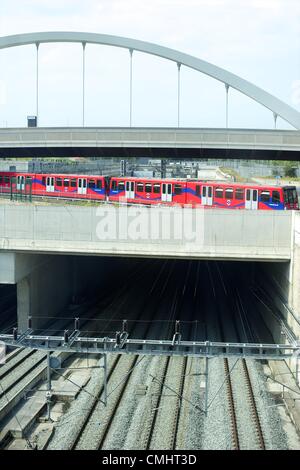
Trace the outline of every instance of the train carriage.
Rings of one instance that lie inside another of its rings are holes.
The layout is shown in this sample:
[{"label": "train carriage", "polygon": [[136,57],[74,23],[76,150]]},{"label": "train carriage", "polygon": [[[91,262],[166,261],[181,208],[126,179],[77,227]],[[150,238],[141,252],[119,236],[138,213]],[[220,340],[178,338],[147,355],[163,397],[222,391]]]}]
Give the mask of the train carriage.
[{"label": "train carriage", "polygon": [[160,179],[125,177],[112,177],[110,180],[109,192],[108,197],[110,201],[145,204],[165,204],[170,205],[174,204],[184,205],[186,202],[186,180]]},{"label": "train carriage", "polygon": [[233,183],[216,181],[188,181],[186,191],[186,204],[197,205],[214,208],[233,209],[264,210],[274,210],[295,209],[299,209],[297,193],[295,186],[272,186],[262,185]]},{"label": "train carriage", "polygon": [[58,196],[77,199],[83,199],[106,200],[106,184],[104,176],[84,175],[54,174],[36,174],[33,183],[32,193],[37,195]]},{"label": "train carriage", "polygon": [[0,172],[0,194],[9,194],[11,191],[11,179],[13,178],[17,178],[17,173],[15,172]]},{"label": "train carriage", "polygon": [[31,184],[31,194],[37,196],[60,197],[76,199],[81,199],[106,200],[106,181],[104,176],[84,175],[56,174],[34,174],[30,173],[22,174],[9,172],[0,174],[0,187],[2,192],[11,192],[11,181],[14,181],[15,186],[14,189],[18,192],[25,191],[27,185]]}]

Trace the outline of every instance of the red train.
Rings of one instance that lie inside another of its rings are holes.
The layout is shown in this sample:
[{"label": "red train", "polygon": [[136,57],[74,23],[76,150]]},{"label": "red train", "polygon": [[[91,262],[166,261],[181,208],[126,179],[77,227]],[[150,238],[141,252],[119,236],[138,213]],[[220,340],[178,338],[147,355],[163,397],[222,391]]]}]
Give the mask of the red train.
[{"label": "red train", "polygon": [[104,176],[95,176],[60,174],[40,174],[8,172],[0,172],[0,192],[11,192],[11,179],[14,178],[15,190],[20,191],[24,191],[26,186],[31,185],[32,196],[47,196],[64,197],[82,199],[106,200],[107,186],[106,180]]},{"label": "red train", "polygon": [[10,193],[12,176],[15,191],[25,191],[25,187],[31,186],[32,196],[50,196],[76,199],[87,199],[144,204],[189,205],[195,206],[199,205],[207,207],[218,208],[264,210],[276,210],[299,209],[297,192],[295,186],[275,186],[214,181],[171,179],[139,178],[135,177],[110,177],[90,175],[42,174],[24,174],[12,172],[0,172],[0,193]]}]

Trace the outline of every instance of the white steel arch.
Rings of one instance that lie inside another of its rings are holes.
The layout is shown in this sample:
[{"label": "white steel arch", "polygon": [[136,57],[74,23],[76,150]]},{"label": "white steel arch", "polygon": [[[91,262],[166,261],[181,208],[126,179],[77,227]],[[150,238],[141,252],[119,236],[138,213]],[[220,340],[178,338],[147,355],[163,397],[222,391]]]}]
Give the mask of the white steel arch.
[{"label": "white steel arch", "polygon": [[84,46],[88,43],[126,48],[130,51],[138,51],[149,54],[158,56],[162,58],[176,62],[179,66],[183,65],[198,71],[224,83],[227,88],[231,87],[235,89],[267,108],[274,113],[275,120],[279,116],[300,131],[300,112],[264,90],[234,74],[212,64],[187,54],[162,46],[156,44],[128,38],[116,36],[93,33],[77,32],[37,32],[1,37],[0,40],[0,49],[25,45],[34,44],[38,45],[42,43],[63,42],[82,43]]}]

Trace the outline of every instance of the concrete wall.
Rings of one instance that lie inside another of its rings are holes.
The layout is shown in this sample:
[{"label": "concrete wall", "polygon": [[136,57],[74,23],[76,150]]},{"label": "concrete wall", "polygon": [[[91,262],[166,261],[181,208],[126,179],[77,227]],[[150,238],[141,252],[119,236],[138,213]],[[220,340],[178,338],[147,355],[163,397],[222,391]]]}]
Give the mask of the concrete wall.
[{"label": "concrete wall", "polygon": [[292,211],[270,211],[266,212],[227,210],[206,210],[175,207],[156,207],[151,210],[147,207],[137,207],[115,206],[107,204],[85,206],[57,204],[53,205],[24,203],[18,204],[8,202],[0,205],[0,252],[11,251],[38,253],[57,253],[101,255],[161,257],[242,260],[267,260],[280,261],[289,260],[291,256],[291,235]]},{"label": "concrete wall", "polygon": [[289,301],[290,303],[297,313],[300,321],[300,213],[295,213],[293,221],[293,249],[292,254],[290,276],[290,280],[292,285],[292,289],[290,294]]},{"label": "concrete wall", "polygon": [[282,315],[286,320],[289,325],[291,320],[288,315],[288,311],[283,307],[283,301],[288,302],[288,298],[290,287],[289,278],[290,262],[284,263],[258,263],[255,268],[255,280],[262,290],[262,291],[267,293],[268,297],[272,299],[272,305],[274,305],[276,311],[271,311],[265,307],[263,303],[259,303],[259,308],[264,319],[269,328],[276,343],[284,344],[286,342],[286,338],[281,333],[282,329],[280,324],[274,315],[277,314]]},{"label": "concrete wall", "polygon": [[3,252],[1,253],[0,254],[0,284],[15,284],[16,280],[15,279],[15,254],[13,253],[9,253]]},{"label": "concrete wall", "polygon": [[[284,263],[262,263],[256,267],[256,281],[267,290],[272,297],[273,301],[298,339],[300,340],[300,248],[300,212],[293,212],[291,238],[291,258],[290,262]],[[283,343],[287,340],[280,334],[280,329],[272,319],[271,322],[276,341]],[[296,374],[296,359],[293,358],[287,361],[290,368]],[[292,309],[293,315],[284,306],[284,302]]]},{"label": "concrete wall", "polygon": [[20,280],[30,273],[34,269],[46,263],[50,256],[37,255],[33,256],[27,253],[18,253],[18,254],[11,252],[0,252],[0,284],[16,284]]}]

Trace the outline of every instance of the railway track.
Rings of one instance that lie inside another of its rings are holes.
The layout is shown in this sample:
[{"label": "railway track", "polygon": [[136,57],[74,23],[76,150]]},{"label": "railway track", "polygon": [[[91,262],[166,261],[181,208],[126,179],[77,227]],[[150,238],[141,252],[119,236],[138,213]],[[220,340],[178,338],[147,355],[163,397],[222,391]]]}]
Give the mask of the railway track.
[{"label": "railway track", "polygon": [[260,450],[265,450],[266,448],[263,433],[259,416],[256,404],[253,390],[250,378],[249,370],[245,359],[242,359],[242,366],[244,371],[246,383],[247,385],[247,392],[249,401],[251,404],[251,411],[252,419],[255,425],[255,431]]},{"label": "railway track", "polygon": [[[106,408],[103,403],[104,395],[103,383],[96,383],[93,391],[95,398],[90,401],[90,405],[83,410],[84,418],[81,416],[74,425],[75,431],[74,439],[69,439],[67,443],[61,444],[57,433],[49,447],[51,448],[58,448],[78,449],[100,449],[107,448],[112,440],[112,436],[114,432],[115,420],[120,408],[120,404],[128,394],[132,397],[136,395],[129,390],[134,390],[136,380],[138,385],[144,383],[145,379],[145,371],[151,368],[152,359],[147,358],[144,363],[145,367],[137,365],[144,358],[142,348],[140,356],[131,356],[123,355],[114,361],[113,367],[109,367],[107,389],[109,399]],[[143,296],[142,301],[135,304],[136,309],[130,327],[130,335],[134,336],[137,332],[140,335],[146,335],[151,330],[157,328],[149,321],[144,321],[151,318],[151,309],[149,309],[149,302],[155,290],[160,294],[165,290],[174,266],[173,262],[166,275],[166,281],[163,283],[157,283],[157,277],[153,277],[153,283],[149,285],[148,292]],[[110,317],[110,309],[112,314],[116,312],[114,305],[116,303],[117,311],[126,309],[126,302],[119,302],[115,297],[113,302],[105,313],[106,317]],[[159,308],[161,304],[161,296],[157,295],[157,314],[159,318]],[[104,326],[106,331],[110,326],[111,320]],[[136,406],[131,407],[132,415],[134,413]],[[161,276],[166,264],[164,264],[159,276]],[[164,335],[161,326],[159,333]],[[130,427],[130,421],[126,424]],[[139,321],[143,317],[143,322]],[[161,370],[161,364],[158,369]]]},{"label": "railway track", "polygon": [[245,359],[241,359],[230,375],[230,361],[224,358],[224,366],[226,378],[226,386],[228,401],[228,406],[230,419],[232,450],[239,450],[256,449],[265,450],[266,448],[264,437],[254,395],[247,363]]},{"label": "railway track", "polygon": [[154,381],[158,384],[158,394],[151,403],[152,407],[150,414],[146,432],[143,441],[143,449],[164,450],[174,450],[176,447],[176,441],[181,405],[181,399],[184,387],[187,357],[169,357],[166,361],[165,366],[161,375],[160,379],[154,377]]},{"label": "railway track", "polygon": [[92,449],[97,450],[101,448],[111,425],[118,406],[121,400],[128,382],[131,371],[136,363],[138,356],[129,356],[117,356],[118,359],[115,360],[109,371],[108,393],[109,399],[106,408],[102,400],[104,399],[104,386],[100,387],[92,406],[80,427],[78,436],[74,442],[72,448],[77,450]]},{"label": "railway track", "polygon": [[240,447],[238,431],[237,421],[235,405],[233,394],[232,385],[230,374],[229,366],[227,357],[224,360],[224,364],[226,379],[226,389],[228,398],[229,408],[230,421],[231,427],[231,434],[232,446],[233,450],[240,450]]}]

